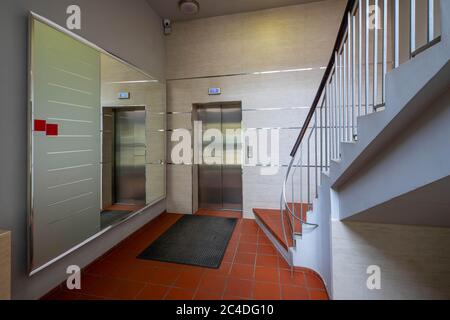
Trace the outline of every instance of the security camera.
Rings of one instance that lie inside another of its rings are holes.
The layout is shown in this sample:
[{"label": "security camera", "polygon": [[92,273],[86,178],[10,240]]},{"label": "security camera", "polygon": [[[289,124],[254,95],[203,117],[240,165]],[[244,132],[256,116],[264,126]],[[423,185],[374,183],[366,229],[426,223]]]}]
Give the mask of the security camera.
[{"label": "security camera", "polygon": [[164,34],[167,35],[171,34],[172,30],[171,24],[171,20],[169,19],[163,19],[163,22]]}]

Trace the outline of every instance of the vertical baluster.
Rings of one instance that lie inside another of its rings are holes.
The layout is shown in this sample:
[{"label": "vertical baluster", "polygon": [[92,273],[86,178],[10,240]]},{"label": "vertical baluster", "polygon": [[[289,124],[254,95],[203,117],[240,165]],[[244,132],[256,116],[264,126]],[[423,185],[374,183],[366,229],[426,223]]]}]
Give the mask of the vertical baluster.
[{"label": "vertical baluster", "polygon": [[[318,186],[318,155],[317,157],[318,151],[318,130],[317,111],[315,114],[315,121],[314,119],[315,125],[315,136],[314,147],[315,154],[314,152],[315,168],[315,198],[317,198]],[[323,101],[320,109],[319,109],[321,113],[321,111],[323,107]]]},{"label": "vertical baluster", "polygon": [[358,63],[358,67],[359,73],[358,78],[358,116],[361,116],[362,112],[362,59],[363,53],[362,55],[363,49],[362,51],[363,45],[362,46],[363,35],[362,20],[363,12],[363,0],[359,0],[358,17],[359,40],[358,47],[358,56],[359,54]]},{"label": "vertical baluster", "polygon": [[370,68],[369,70],[370,50],[370,16],[370,1],[366,0],[366,29],[365,50],[365,84],[365,114],[369,113],[368,112],[369,102],[370,78],[369,76]]},{"label": "vertical baluster", "polygon": [[342,52],[339,57],[339,62],[340,60],[339,67],[339,96],[338,117],[338,143],[337,148],[338,152],[337,157],[339,160],[340,156],[340,144],[342,140],[343,136],[343,103],[344,99],[343,94],[343,57]]},{"label": "vertical baluster", "polygon": [[375,19],[374,38],[373,63],[373,109],[374,113],[376,111],[378,92],[378,40],[379,18],[379,0],[375,0],[374,8],[375,12],[375,16],[374,21]]},{"label": "vertical baluster", "polygon": [[434,41],[434,32],[435,34],[434,27],[434,0],[428,0],[428,42],[431,42],[433,39]]},{"label": "vertical baluster", "polygon": [[348,66],[347,62],[348,54],[347,55],[348,49],[348,45],[348,41],[344,43],[343,48],[343,98],[342,113],[343,111],[342,118],[342,141],[346,141],[347,137],[347,125],[348,111],[347,113],[348,105],[348,81],[347,77],[348,71]]},{"label": "vertical baluster", "polygon": [[[307,156],[307,203],[309,204],[311,203],[310,194],[310,176],[311,172],[310,171],[311,167],[310,154],[310,141],[312,132],[313,131],[311,131],[308,137],[306,154]],[[310,129],[312,130],[312,128]]]},{"label": "vertical baluster", "polygon": [[330,85],[328,82],[327,87],[327,93],[326,91],[327,99],[327,103],[325,111],[325,167],[327,172],[328,170],[329,151],[328,147],[329,147],[328,143],[329,139],[329,113],[331,102],[330,104],[331,98]]},{"label": "vertical baluster", "polygon": [[355,136],[355,127],[356,119],[355,115],[356,103],[356,91],[355,87],[356,75],[356,11],[354,16],[352,13],[352,64],[351,62],[352,68],[352,72],[351,89],[352,99],[351,122],[351,141],[353,141]]},{"label": "vertical baluster", "polygon": [[416,49],[416,1],[414,0],[410,0],[410,54],[411,58]]},{"label": "vertical baluster", "polygon": [[320,110],[320,115],[319,113],[320,119],[320,172],[323,172],[324,164],[324,159],[323,157],[324,153],[323,149],[324,143],[324,138],[323,119],[327,101],[327,86],[325,86],[324,100],[323,101],[322,107]]},{"label": "vertical baluster", "polygon": [[347,51],[347,57],[346,55],[347,63],[346,73],[347,75],[347,82],[345,83],[346,89],[347,100],[345,112],[347,118],[346,122],[347,126],[345,130],[346,130],[346,137],[347,137],[346,141],[350,141],[351,137],[350,131],[351,129],[351,112],[350,108],[352,104],[351,100],[352,98],[351,84],[352,78],[351,80],[352,68],[352,43],[353,33],[352,26],[351,13],[349,13],[347,18],[348,22],[348,28]]},{"label": "vertical baluster", "polygon": [[330,101],[329,116],[330,128],[329,133],[330,137],[329,144],[330,152],[330,156],[329,160],[331,161],[334,157],[334,115],[335,95],[335,81],[334,83],[335,75],[335,69],[331,78],[330,89]]},{"label": "vertical baluster", "polygon": [[336,127],[337,99],[337,68],[336,68],[334,73],[333,86],[333,108],[332,112],[333,118],[333,141],[332,139],[333,147],[333,157],[331,158],[335,159],[337,154],[336,149],[336,139],[337,134]]},{"label": "vertical baluster", "polygon": [[[304,147],[303,141],[300,145],[300,163],[299,167],[300,171],[299,176],[300,180],[300,190],[299,195],[300,193],[300,198],[299,203],[303,203],[303,162],[303,145]],[[304,217],[303,216],[303,207],[301,204],[300,209],[300,218]]]},{"label": "vertical baluster", "polygon": [[383,62],[382,67],[382,103],[384,104],[386,100],[386,86],[387,64],[387,53],[388,47],[387,49],[388,44],[387,40],[388,34],[388,0],[384,0],[383,3],[383,49],[382,53],[383,59],[382,57]]},{"label": "vertical baluster", "polygon": [[327,139],[328,137],[327,146],[329,150],[327,153],[327,164],[328,166],[328,162],[333,156],[333,109],[334,95],[333,70],[331,77],[330,82],[328,85],[329,99],[329,103],[327,115],[328,122],[327,129],[328,132]]},{"label": "vertical baluster", "polygon": [[400,13],[400,0],[394,0],[394,68],[398,68],[398,67],[400,63]]},{"label": "vertical baluster", "polygon": [[339,120],[339,106],[340,102],[339,87],[339,74],[340,70],[339,63],[338,54],[336,51],[335,56],[336,61],[335,80],[335,96],[334,125],[335,129],[334,140],[334,148],[335,150],[334,159],[338,159],[338,151],[339,131],[339,126],[338,128]]}]

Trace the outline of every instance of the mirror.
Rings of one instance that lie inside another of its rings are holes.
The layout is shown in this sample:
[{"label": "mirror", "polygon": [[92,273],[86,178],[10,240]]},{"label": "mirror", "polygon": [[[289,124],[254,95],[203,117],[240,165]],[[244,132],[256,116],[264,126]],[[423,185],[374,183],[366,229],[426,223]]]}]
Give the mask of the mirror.
[{"label": "mirror", "polygon": [[30,273],[35,273],[120,223],[138,214],[153,204],[165,198],[166,89],[164,83],[150,76],[133,66],[43,18],[32,14],[30,21],[30,62],[29,161],[30,168],[29,189]]}]

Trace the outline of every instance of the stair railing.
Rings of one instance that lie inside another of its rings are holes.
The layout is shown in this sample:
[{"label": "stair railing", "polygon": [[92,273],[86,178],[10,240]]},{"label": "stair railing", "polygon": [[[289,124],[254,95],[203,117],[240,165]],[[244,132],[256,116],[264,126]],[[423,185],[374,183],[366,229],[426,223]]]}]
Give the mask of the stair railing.
[{"label": "stair railing", "polygon": [[[290,155],[291,159],[283,183],[280,210],[285,241],[289,239],[294,243],[296,236],[302,236],[304,228],[315,229],[319,225],[308,223],[305,210],[311,209],[313,200],[318,197],[318,187],[320,186],[322,173],[328,174],[332,161],[340,161],[342,143],[352,143],[358,140],[357,124],[358,118],[384,109],[386,100],[386,76],[388,72],[415,57],[440,41],[440,0],[348,0],[333,51],[316,95]],[[301,231],[297,232],[295,226],[297,220],[301,225]],[[286,188],[289,182],[291,183],[290,194]]]}]

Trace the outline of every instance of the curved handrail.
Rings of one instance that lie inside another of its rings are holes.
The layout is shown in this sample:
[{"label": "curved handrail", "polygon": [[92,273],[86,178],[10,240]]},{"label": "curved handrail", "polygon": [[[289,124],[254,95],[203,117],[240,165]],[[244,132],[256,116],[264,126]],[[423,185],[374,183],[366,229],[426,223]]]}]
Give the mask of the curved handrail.
[{"label": "curved handrail", "polygon": [[[286,174],[283,181],[282,192],[280,202],[280,209],[282,229],[286,243],[288,243],[285,222],[285,211],[295,220],[299,221],[303,225],[313,226],[315,230],[319,225],[304,221],[302,212],[298,218],[287,203],[286,188],[293,167],[295,162],[295,158],[304,138],[318,106],[326,86],[327,80],[331,74],[335,63],[334,54],[339,48],[344,40],[348,24],[347,16],[349,12],[351,12],[357,0],[349,0],[347,4],[337,37],[330,60],[327,67],[312,105],[306,118],[299,135],[290,154],[291,158]],[[291,234],[294,238],[294,228],[291,224]],[[302,165],[301,161],[302,159],[300,156],[300,166]],[[296,172],[297,168],[295,168],[293,174]]]},{"label": "curved handrail", "polygon": [[[410,59],[439,42],[441,37],[434,27],[436,13],[434,0],[428,0],[428,10],[422,10],[422,19],[417,19],[416,0],[410,0],[409,18],[401,15],[400,0],[395,0],[393,6],[389,5],[389,0],[348,0],[329,62],[326,68],[313,102],[290,154],[291,160],[284,179],[280,203],[280,211],[283,223],[283,231],[287,240],[286,228],[284,224],[284,213],[288,214],[293,239],[296,234],[291,220],[298,221],[305,225],[319,226],[304,221],[304,202],[303,165],[302,160],[305,149],[308,158],[307,165],[307,204],[312,203],[311,183],[315,183],[315,197],[318,198],[318,187],[320,183],[320,172],[331,168],[331,161],[341,159],[342,143],[358,141],[358,118],[386,108],[386,78],[390,68],[395,69],[401,65],[399,52],[409,49]],[[300,167],[300,216],[296,215],[297,192],[294,188],[296,173]],[[427,33],[427,43],[418,49],[416,41],[416,31],[420,28]],[[292,174],[292,206],[287,202],[286,188]],[[315,181],[311,181],[311,145],[314,145]],[[409,32],[409,45],[406,49],[405,41],[400,36]],[[307,133],[314,118],[315,124],[307,138]],[[300,165],[293,168],[299,152]],[[404,33],[401,29],[403,25],[410,26]],[[320,170],[318,164],[318,151],[320,155]],[[314,143],[310,138],[315,134]],[[402,23],[403,19],[407,19],[406,23]],[[389,20],[392,25],[389,29]],[[320,140],[320,149],[317,145]],[[365,73],[365,79],[361,76]],[[319,106],[322,98],[322,106]]]}]

